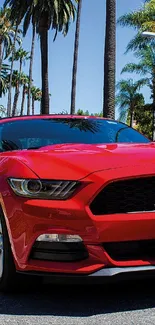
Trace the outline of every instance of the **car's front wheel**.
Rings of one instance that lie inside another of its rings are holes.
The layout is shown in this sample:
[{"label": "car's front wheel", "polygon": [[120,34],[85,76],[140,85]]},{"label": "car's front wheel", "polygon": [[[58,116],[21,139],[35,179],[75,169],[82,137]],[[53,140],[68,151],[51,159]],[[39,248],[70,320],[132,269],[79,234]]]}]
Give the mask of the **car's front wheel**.
[{"label": "car's front wheel", "polygon": [[12,290],[15,286],[16,278],[17,277],[16,270],[13,258],[11,247],[8,234],[6,225],[4,217],[2,211],[0,211],[0,291],[8,291]]},{"label": "car's front wheel", "polygon": [[28,290],[31,284],[31,288],[33,288],[37,287],[41,285],[43,281],[43,278],[39,276],[28,276],[20,274],[17,273],[14,261],[10,242],[6,225],[5,219],[1,208],[0,211],[0,291],[3,292],[8,292],[20,290]]}]

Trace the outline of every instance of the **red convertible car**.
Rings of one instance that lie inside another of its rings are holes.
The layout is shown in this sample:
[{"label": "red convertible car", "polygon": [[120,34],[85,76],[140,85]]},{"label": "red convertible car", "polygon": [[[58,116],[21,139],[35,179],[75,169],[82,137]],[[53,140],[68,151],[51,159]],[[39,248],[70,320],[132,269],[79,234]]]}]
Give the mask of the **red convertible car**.
[{"label": "red convertible car", "polygon": [[124,124],[112,120],[90,117],[54,115],[46,116],[32,116],[1,119],[0,124],[0,290],[5,290],[13,285],[18,278],[20,273],[29,275],[78,276],[86,278],[101,277],[105,278],[120,274],[138,272],[142,273],[146,271],[150,272],[155,270],[155,144],[136,131]]}]

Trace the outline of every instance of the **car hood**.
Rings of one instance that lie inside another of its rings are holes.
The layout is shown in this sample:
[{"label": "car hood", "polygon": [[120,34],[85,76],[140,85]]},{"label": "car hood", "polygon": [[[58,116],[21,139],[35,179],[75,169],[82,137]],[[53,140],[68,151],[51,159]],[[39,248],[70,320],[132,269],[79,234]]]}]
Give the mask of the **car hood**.
[{"label": "car hood", "polygon": [[36,150],[26,150],[7,153],[3,154],[19,159],[41,178],[46,179],[70,179],[70,180],[83,178],[88,175],[96,171],[106,170],[138,165],[155,164],[155,143],[149,143],[147,144],[96,144],[92,145],[80,144],[53,145]]}]

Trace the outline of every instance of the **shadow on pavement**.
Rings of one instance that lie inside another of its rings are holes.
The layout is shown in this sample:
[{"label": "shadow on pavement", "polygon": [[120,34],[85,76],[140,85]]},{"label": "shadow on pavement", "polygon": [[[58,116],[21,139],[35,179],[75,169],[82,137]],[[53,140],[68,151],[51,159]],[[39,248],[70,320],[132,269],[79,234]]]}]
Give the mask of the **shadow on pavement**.
[{"label": "shadow on pavement", "polygon": [[143,280],[131,282],[123,282],[115,284],[105,285],[88,285],[78,286],[74,285],[70,286],[64,285],[43,285],[38,289],[36,289],[34,293],[30,287],[29,292],[12,294],[0,294],[0,314],[13,315],[40,315],[61,316],[84,317],[100,314],[113,313],[126,311],[146,309],[155,307],[155,279],[152,280]]}]

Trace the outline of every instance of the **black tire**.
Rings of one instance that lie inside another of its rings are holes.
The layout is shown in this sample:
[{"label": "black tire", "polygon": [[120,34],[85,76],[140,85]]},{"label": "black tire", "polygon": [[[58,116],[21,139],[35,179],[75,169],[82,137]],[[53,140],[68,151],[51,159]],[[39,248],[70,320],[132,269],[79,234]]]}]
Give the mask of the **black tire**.
[{"label": "black tire", "polygon": [[[3,247],[3,256],[2,260],[3,265],[1,274],[0,275],[0,291],[6,292],[11,291],[15,288],[16,284],[17,277],[15,265],[13,257],[10,243],[7,229],[2,209],[0,209],[0,222],[3,238],[2,237]],[[1,250],[0,254],[2,254],[2,252]]]},{"label": "black tire", "polygon": [[17,273],[14,261],[10,242],[7,229],[5,220],[2,209],[0,207],[0,224],[2,229],[3,237],[3,271],[1,276],[0,274],[0,292],[14,292],[29,291],[31,287],[32,290],[39,286],[43,283],[43,278],[40,276],[32,276],[28,275],[20,274]]}]

